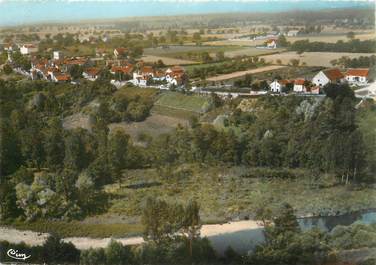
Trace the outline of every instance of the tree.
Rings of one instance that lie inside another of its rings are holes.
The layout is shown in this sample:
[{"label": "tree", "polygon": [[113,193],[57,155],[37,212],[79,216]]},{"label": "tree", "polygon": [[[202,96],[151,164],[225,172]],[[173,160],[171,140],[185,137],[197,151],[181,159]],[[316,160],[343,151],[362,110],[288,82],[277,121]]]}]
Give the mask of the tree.
[{"label": "tree", "polygon": [[274,229],[273,234],[274,232],[276,236],[277,235],[281,233],[291,232],[295,233],[300,232],[299,224],[298,223],[296,217],[294,213],[294,209],[288,203],[284,203],[281,208],[280,211],[279,215],[277,215],[274,219]]},{"label": "tree", "polygon": [[182,224],[182,229],[183,233],[187,236],[189,243],[189,251],[191,258],[193,254],[192,251],[192,247],[193,241],[199,237],[200,233],[201,225],[199,212],[200,208],[198,204],[195,200],[191,200],[185,208],[184,211],[183,219]]},{"label": "tree", "polygon": [[120,243],[115,241],[116,240],[111,240],[105,250],[106,259],[106,263],[108,264],[115,265],[125,265],[132,264],[133,262],[133,254],[129,246],[124,246]]},{"label": "tree", "polygon": [[74,79],[78,79],[82,77],[83,70],[82,67],[76,64],[74,65],[72,65],[69,69],[69,73],[73,80]]},{"label": "tree", "polygon": [[286,38],[283,34],[279,36],[277,42],[280,47],[287,47],[289,44],[286,39]]},{"label": "tree", "polygon": [[355,37],[355,33],[351,31],[347,33],[346,36],[349,40],[353,40]]},{"label": "tree", "polygon": [[299,65],[300,61],[299,59],[291,59],[290,61],[291,65],[296,67],[297,66]]},{"label": "tree", "polygon": [[49,168],[54,169],[62,166],[61,160],[62,162],[64,158],[64,147],[63,130],[61,121],[58,119],[53,119],[50,124],[50,125],[45,131],[44,135],[45,135],[43,143],[46,156],[46,163]]},{"label": "tree", "polygon": [[224,51],[218,51],[217,53],[216,51],[215,57],[217,61],[223,61],[225,59],[225,55]]},{"label": "tree", "polygon": [[6,75],[8,75],[12,73],[13,71],[12,67],[8,64],[6,64],[3,66],[3,70]]},{"label": "tree", "polygon": [[72,243],[66,243],[61,240],[57,235],[50,235],[47,239],[43,245],[42,248],[43,255],[42,256],[44,260],[43,261],[47,263],[60,263],[63,261],[76,264],[79,262],[80,252],[75,247]]},{"label": "tree", "polygon": [[85,146],[85,144],[81,136],[80,131],[72,131],[65,137],[64,146],[65,153],[64,158],[64,165],[65,169],[73,170],[73,171],[77,172],[81,170],[85,167],[87,160]]},{"label": "tree", "polygon": [[183,209],[177,206],[167,204],[164,200],[154,199],[149,197],[146,201],[142,216],[142,222],[144,226],[144,239],[154,241],[157,245],[170,240],[176,235],[176,233],[180,228],[179,224]]},{"label": "tree", "polygon": [[122,172],[127,166],[127,156],[129,136],[124,133],[124,132],[120,130],[116,130],[115,132],[110,135],[108,146],[108,154],[109,158],[108,159],[110,167],[112,177],[117,180],[120,186],[121,184]]}]

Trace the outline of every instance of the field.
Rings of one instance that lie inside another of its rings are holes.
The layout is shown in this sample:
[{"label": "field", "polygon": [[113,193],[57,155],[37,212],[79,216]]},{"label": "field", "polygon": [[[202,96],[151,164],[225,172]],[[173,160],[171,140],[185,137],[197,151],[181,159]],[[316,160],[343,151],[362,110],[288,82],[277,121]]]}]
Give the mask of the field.
[{"label": "field", "polygon": [[[345,33],[341,34],[322,34],[318,35],[306,36],[286,37],[287,41],[292,42],[292,43],[299,40],[305,40],[307,39],[312,42],[316,41],[321,42],[325,42],[334,43],[340,40],[345,41],[349,41]],[[262,45],[265,43],[266,39],[262,40],[240,39],[225,39],[227,40],[212,41],[203,43],[206,45],[215,46],[226,46],[230,45],[239,46],[253,46],[251,47]],[[376,37],[375,32],[365,32],[360,34],[356,34],[354,38],[362,40],[375,39]]]},{"label": "field", "polygon": [[154,105],[159,107],[190,112],[193,114],[197,114],[205,112],[209,105],[209,101],[207,97],[205,97],[194,95],[185,95],[181,93],[173,92],[165,92],[167,93],[162,93]]},{"label": "field", "polygon": [[253,74],[280,69],[285,67],[286,66],[272,65],[271,66],[267,66],[249,70],[244,71],[232,72],[234,73],[220,75],[213,77],[207,78],[207,81],[211,81],[215,82],[218,81],[222,81],[237,78],[244,76],[247,74]]},{"label": "field", "polygon": [[177,65],[184,65],[197,64],[198,62],[190,60],[183,59],[179,59],[168,57],[162,56],[148,55],[144,55],[146,56],[142,56],[141,59],[142,60],[147,63],[153,63],[159,61],[157,60],[162,60],[164,64],[168,66]]},{"label": "field", "polygon": [[114,130],[115,128],[119,128],[125,131],[129,135],[130,135],[133,141],[135,142],[139,141],[140,134],[145,134],[154,137],[158,136],[162,134],[171,132],[178,124],[185,126],[188,125],[187,120],[174,117],[166,116],[153,113],[145,121],[128,123],[125,122],[109,124],[110,130]]},{"label": "field", "polygon": [[330,61],[335,59],[339,59],[340,57],[345,56],[352,58],[356,58],[362,56],[369,56],[374,55],[369,53],[344,53],[322,52],[306,52],[300,55],[295,52],[286,52],[284,53],[262,56],[259,58],[264,58],[267,62],[272,63],[276,63],[277,60],[281,60],[282,64],[288,65],[291,59],[296,59],[300,60],[300,63],[306,63],[307,66],[316,66],[331,67]]},{"label": "field", "polygon": [[225,54],[226,57],[232,58],[240,56],[259,56],[269,54],[279,53],[284,51],[285,49],[280,48],[274,49],[260,49],[253,47],[246,47],[238,50],[230,51],[226,51]]}]

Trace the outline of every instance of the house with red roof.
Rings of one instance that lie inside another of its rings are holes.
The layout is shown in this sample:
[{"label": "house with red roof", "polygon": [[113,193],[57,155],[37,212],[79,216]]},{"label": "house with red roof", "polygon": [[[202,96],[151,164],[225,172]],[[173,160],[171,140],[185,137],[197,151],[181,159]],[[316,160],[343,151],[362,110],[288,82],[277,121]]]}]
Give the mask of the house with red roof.
[{"label": "house with red roof", "polygon": [[90,81],[94,81],[99,77],[100,69],[95,67],[92,67],[85,69],[82,74],[84,78],[90,80]]},{"label": "house with red roof", "polygon": [[356,69],[348,69],[346,73],[345,74],[345,78],[347,82],[351,85],[356,85],[360,86],[367,85],[369,76],[369,69],[367,68],[358,68]]},{"label": "house with red roof", "polygon": [[126,48],[121,47],[119,48],[115,48],[114,51],[114,55],[116,59],[124,58],[128,56],[128,54],[129,50]]},{"label": "house with red roof", "polygon": [[50,75],[51,81],[56,82],[69,82],[71,81],[71,77],[70,75],[66,73],[57,72],[54,72],[50,73]]},{"label": "house with red roof", "polygon": [[321,71],[314,76],[311,82],[317,86],[322,87],[329,83],[341,83],[345,80],[344,76],[339,69],[335,68],[331,68],[333,69],[329,69]]},{"label": "house with red roof", "polygon": [[275,39],[268,39],[265,44],[267,45],[265,46],[269,49],[276,49],[277,47],[277,40]]},{"label": "house with red roof", "polygon": [[299,79],[295,79],[294,82],[293,91],[297,93],[302,93],[306,92],[306,88],[305,83],[306,85],[306,80],[301,78]]},{"label": "house with red roof", "polygon": [[288,84],[292,83],[292,81],[284,79],[282,80],[275,80],[269,85],[270,87],[271,92],[276,93],[281,93],[283,88],[287,86]]},{"label": "house with red roof", "polygon": [[177,86],[183,83],[185,76],[185,70],[183,67],[179,66],[174,66],[172,67],[167,69],[165,73],[165,78],[168,84]]},{"label": "house with red roof", "polygon": [[20,52],[22,55],[26,55],[37,52],[38,50],[37,46],[36,46],[33,44],[25,44],[20,47]]}]

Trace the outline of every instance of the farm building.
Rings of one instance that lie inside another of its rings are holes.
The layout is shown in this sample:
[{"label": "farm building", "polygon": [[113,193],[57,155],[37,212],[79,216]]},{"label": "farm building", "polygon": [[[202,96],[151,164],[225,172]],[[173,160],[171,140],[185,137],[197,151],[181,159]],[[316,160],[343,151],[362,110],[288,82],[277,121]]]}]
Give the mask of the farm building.
[{"label": "farm building", "polygon": [[322,87],[329,83],[339,83],[343,81],[344,80],[344,76],[340,71],[339,69],[333,68],[334,69],[330,69],[321,71],[313,77],[312,82],[313,83],[317,86]]},{"label": "farm building", "polygon": [[346,81],[351,85],[367,85],[368,81],[369,71],[369,69],[348,69],[348,70],[345,75]]}]

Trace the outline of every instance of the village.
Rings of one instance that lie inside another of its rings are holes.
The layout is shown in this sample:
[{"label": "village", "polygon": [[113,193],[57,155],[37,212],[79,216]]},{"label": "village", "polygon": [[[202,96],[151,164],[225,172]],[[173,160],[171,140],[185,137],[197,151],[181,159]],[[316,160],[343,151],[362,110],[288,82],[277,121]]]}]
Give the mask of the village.
[{"label": "village", "polygon": [[[347,69],[327,68],[316,73],[311,79],[300,77],[293,79],[284,79],[280,77],[266,80],[257,80],[258,86],[257,90],[249,88],[249,92],[243,92],[223,91],[223,87],[231,90],[232,84],[227,82],[224,86],[223,82],[214,82],[210,85],[199,82],[190,82],[189,77],[183,66],[177,65],[168,67],[144,62],[143,60],[136,60],[130,56],[129,49],[124,47],[115,48],[109,59],[103,60],[104,49],[96,49],[97,58],[83,57],[66,57],[62,51],[53,51],[50,59],[39,56],[37,44],[25,44],[19,45],[11,44],[4,46],[3,52],[7,53],[7,63],[14,71],[23,75],[32,80],[44,80],[52,82],[68,82],[76,84],[83,78],[87,80],[94,81],[105,76],[110,82],[118,88],[127,85],[143,88],[149,87],[164,90],[180,90],[191,91],[203,95],[215,92],[218,96],[224,97],[253,96],[269,94],[275,95],[277,94],[284,95],[291,93],[302,95],[318,95],[323,94],[323,87],[329,83],[347,83],[352,87],[363,90],[373,81],[368,68],[351,68]],[[13,58],[16,52],[30,60],[31,68],[27,70],[17,64]],[[277,38],[267,38],[264,46],[257,48],[272,49],[277,48]],[[97,64],[98,60],[102,55],[101,66]],[[269,70],[267,65],[264,72]],[[262,66],[259,72],[263,71]],[[289,32],[289,36],[294,33]]]}]

